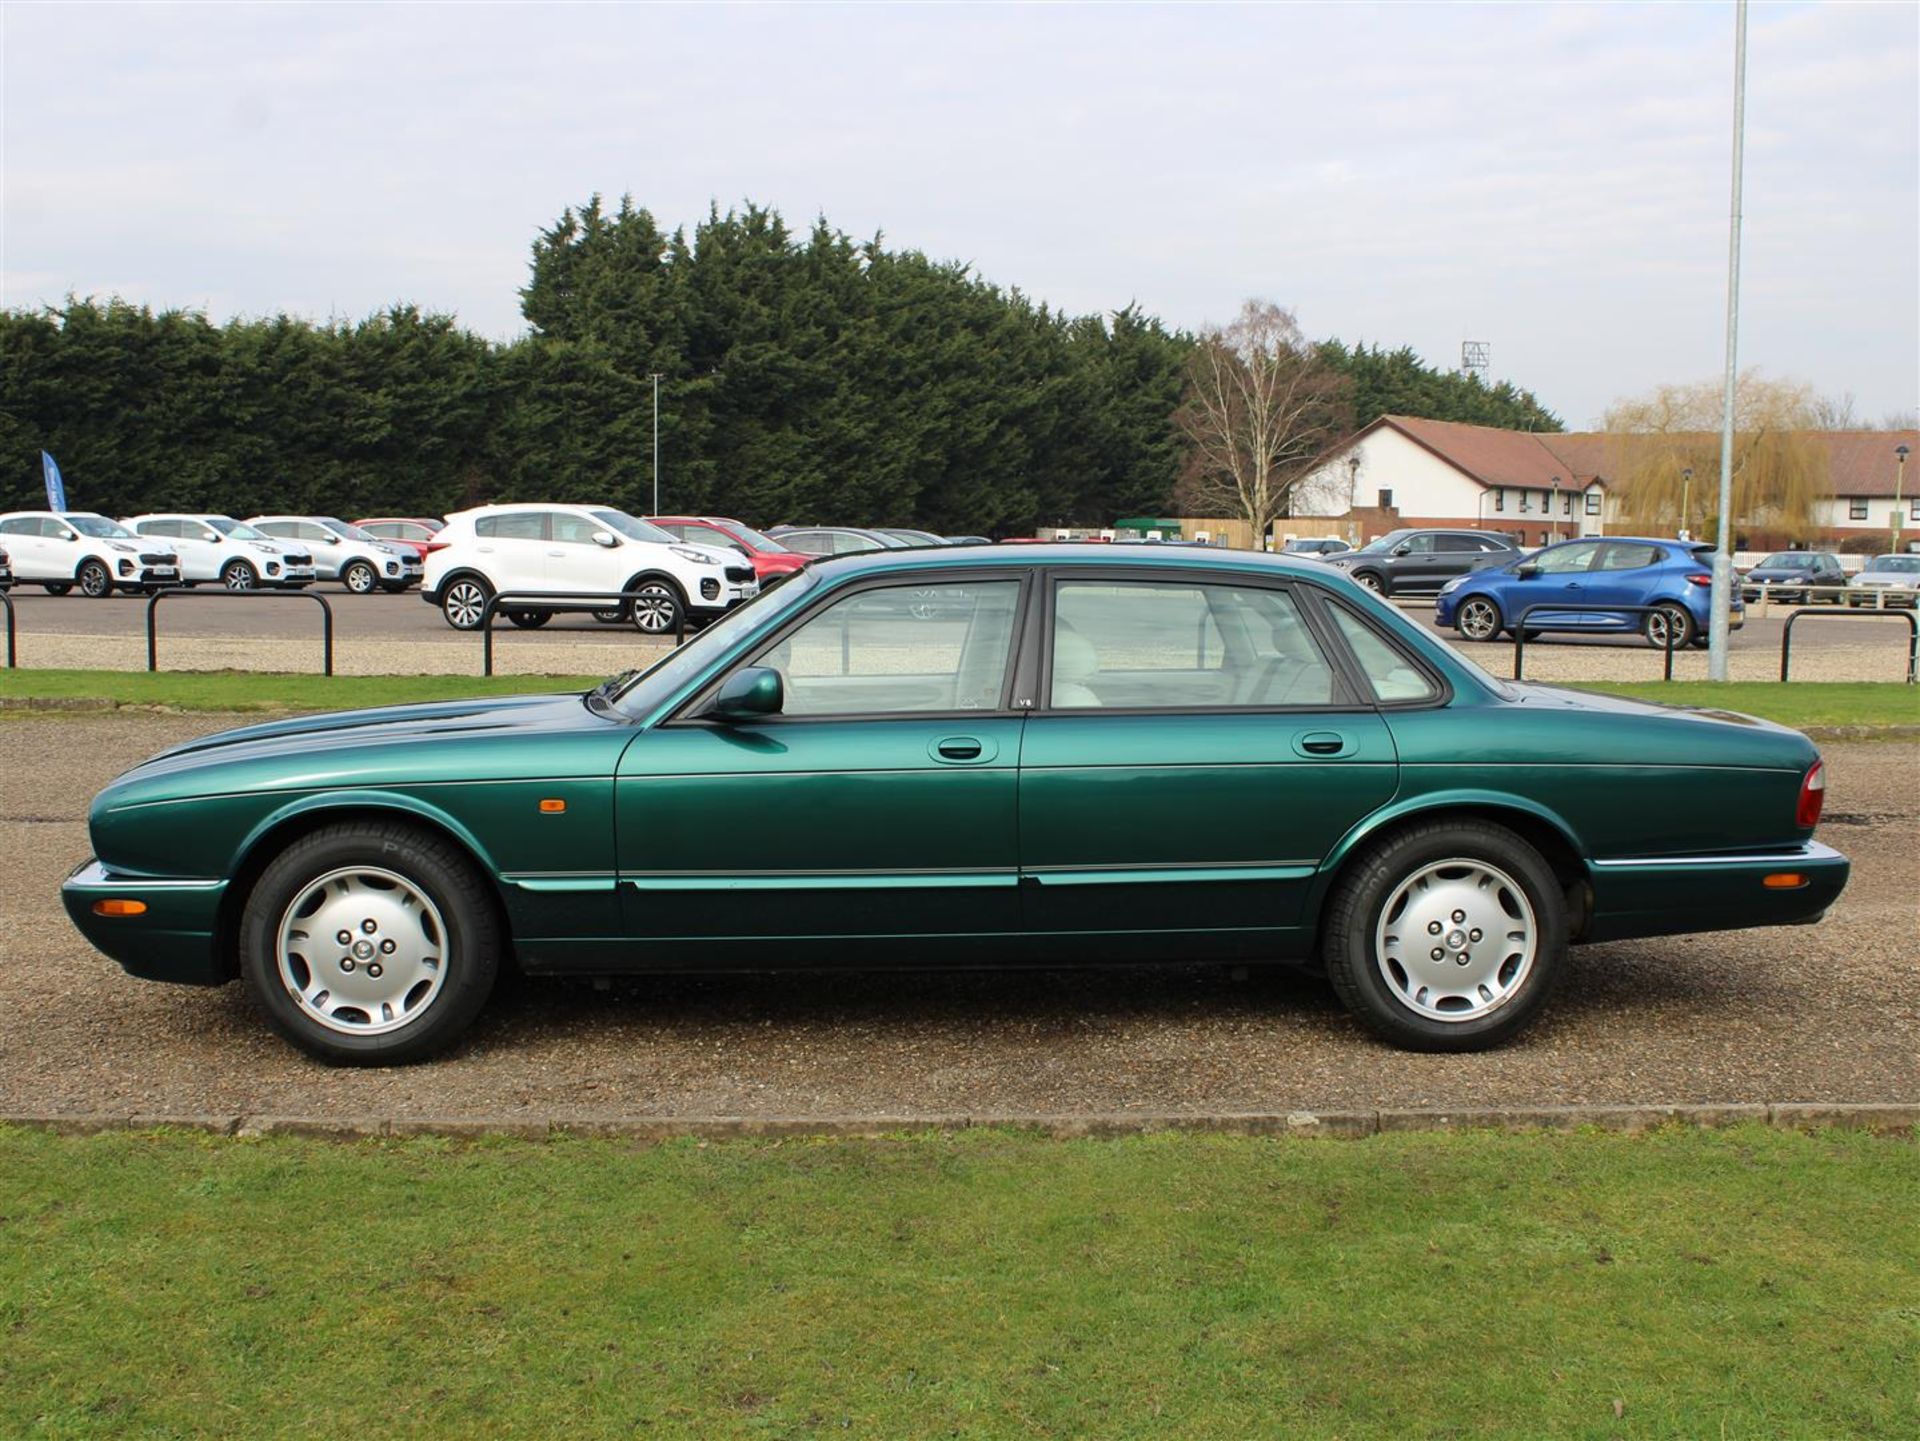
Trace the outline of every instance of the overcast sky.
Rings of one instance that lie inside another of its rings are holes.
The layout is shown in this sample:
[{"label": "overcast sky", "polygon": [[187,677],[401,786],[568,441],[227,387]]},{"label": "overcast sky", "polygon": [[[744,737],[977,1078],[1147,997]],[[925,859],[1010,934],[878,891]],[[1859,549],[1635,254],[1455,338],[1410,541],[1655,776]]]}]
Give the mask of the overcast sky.
[{"label": "overcast sky", "polygon": [[[158,307],[357,318],[395,300],[452,312],[483,334],[515,335],[530,240],[571,202],[629,192],[668,228],[751,198],[801,228],[822,212],[838,229],[973,264],[983,277],[1077,312],[1140,305],[1178,327],[1224,320],[1250,295],[1295,307],[1308,333],[1413,346],[1434,363],[1456,364],[1462,338],[1490,342],[1495,375],[1529,386],[1576,427],[1595,420],[1615,396],[1717,373],[1722,357],[1731,113],[1732,5],[887,6],[43,5],[4,0],[3,303],[20,307],[116,293]],[[1920,6],[1754,5],[1750,49],[1741,362],[1855,398],[1870,420],[1920,397]]]}]

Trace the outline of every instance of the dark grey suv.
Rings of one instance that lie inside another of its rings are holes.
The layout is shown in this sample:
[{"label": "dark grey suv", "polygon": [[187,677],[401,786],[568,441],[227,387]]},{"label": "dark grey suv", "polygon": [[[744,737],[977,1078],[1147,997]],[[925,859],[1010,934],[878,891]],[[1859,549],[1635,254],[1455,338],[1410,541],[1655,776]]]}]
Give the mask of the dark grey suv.
[{"label": "dark grey suv", "polygon": [[1522,549],[1513,539],[1501,533],[1481,530],[1401,529],[1387,533],[1357,551],[1326,557],[1326,564],[1346,571],[1360,584],[1383,595],[1436,593],[1448,580],[1488,565],[1511,561]]}]

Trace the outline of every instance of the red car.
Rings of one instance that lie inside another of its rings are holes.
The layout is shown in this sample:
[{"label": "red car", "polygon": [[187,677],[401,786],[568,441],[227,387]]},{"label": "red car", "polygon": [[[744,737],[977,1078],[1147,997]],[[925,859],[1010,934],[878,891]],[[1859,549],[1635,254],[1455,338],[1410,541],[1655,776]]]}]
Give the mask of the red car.
[{"label": "red car", "polygon": [[444,547],[446,543],[433,538],[445,525],[444,519],[436,517],[388,517],[356,521],[352,524],[386,542],[412,549],[424,561],[430,552]]},{"label": "red car", "polygon": [[679,539],[693,544],[735,549],[744,553],[752,563],[757,579],[764,584],[797,571],[815,557],[789,549],[777,540],[735,520],[711,517],[679,516],[650,516],[645,519]]}]

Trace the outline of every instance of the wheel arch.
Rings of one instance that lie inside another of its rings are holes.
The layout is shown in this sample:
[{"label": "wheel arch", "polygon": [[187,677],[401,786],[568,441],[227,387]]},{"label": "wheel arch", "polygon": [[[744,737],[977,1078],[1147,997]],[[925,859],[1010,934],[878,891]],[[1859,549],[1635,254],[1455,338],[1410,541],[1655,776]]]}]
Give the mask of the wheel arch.
[{"label": "wheel arch", "polygon": [[1591,912],[1591,872],[1586,851],[1564,819],[1539,803],[1506,793],[1465,789],[1420,796],[1376,811],[1344,836],[1320,867],[1308,912],[1318,920],[1341,881],[1370,845],[1410,826],[1450,820],[1475,820],[1495,823],[1512,831],[1538,851],[1561,884],[1567,898],[1570,936],[1574,941],[1583,938]]},{"label": "wheel arch", "polygon": [[214,951],[229,978],[238,974],[237,942],[242,911],[260,877],[276,856],[305,836],[337,823],[358,821],[379,822],[408,821],[456,847],[477,870],[496,909],[509,957],[513,954],[513,930],[497,867],[486,849],[470,829],[442,811],[409,795],[379,792],[346,792],[304,797],[274,811],[257,823],[235,850],[226,871],[230,878],[222,896],[215,924]]},{"label": "wheel arch", "polygon": [[683,609],[687,605],[688,593],[685,584],[669,570],[655,566],[637,573],[626,580],[619,589],[623,591],[631,591],[650,581],[663,581],[671,585]]}]

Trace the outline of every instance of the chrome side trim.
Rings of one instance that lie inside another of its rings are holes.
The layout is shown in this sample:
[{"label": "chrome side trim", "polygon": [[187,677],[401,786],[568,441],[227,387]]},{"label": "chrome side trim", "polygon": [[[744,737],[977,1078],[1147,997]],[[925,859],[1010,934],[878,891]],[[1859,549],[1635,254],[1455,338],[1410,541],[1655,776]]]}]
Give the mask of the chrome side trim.
[{"label": "chrome side trim", "polygon": [[1599,869],[1687,866],[1691,867],[1758,866],[1788,866],[1803,862],[1818,864],[1846,859],[1838,852],[1820,843],[1810,843],[1793,851],[1755,854],[1699,855],[1637,857],[1595,860],[1590,864]]}]

